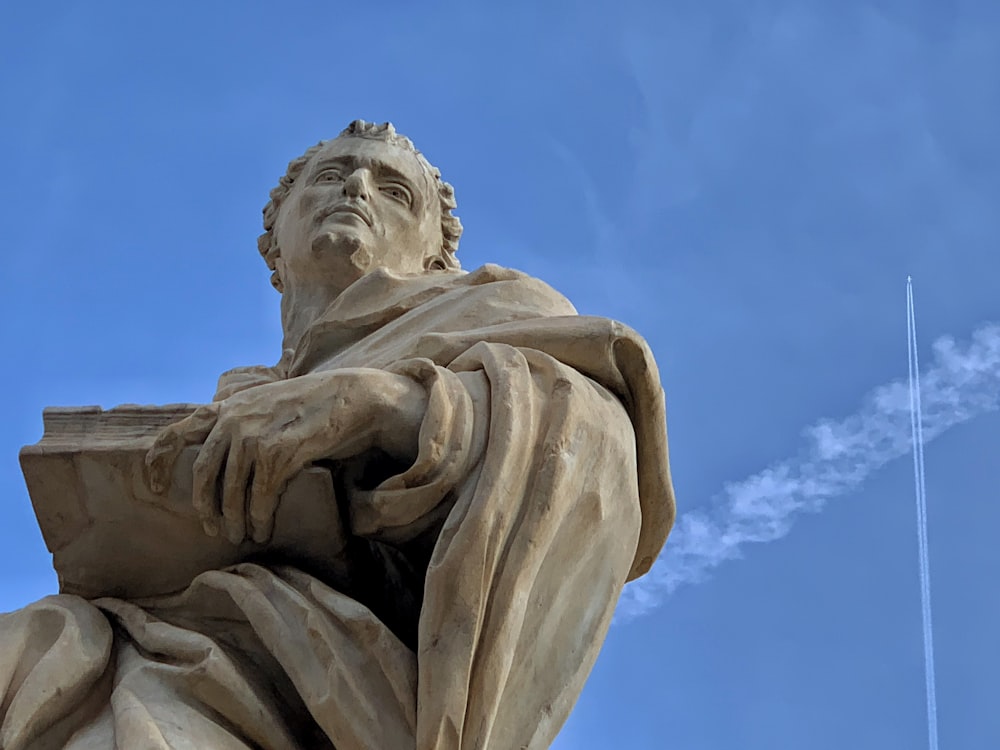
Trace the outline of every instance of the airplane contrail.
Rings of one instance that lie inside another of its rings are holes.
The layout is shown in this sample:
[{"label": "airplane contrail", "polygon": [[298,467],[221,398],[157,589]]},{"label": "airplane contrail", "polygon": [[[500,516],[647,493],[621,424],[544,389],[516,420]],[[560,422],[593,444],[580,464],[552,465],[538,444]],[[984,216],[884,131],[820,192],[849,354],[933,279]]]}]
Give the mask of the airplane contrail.
[{"label": "airplane contrail", "polygon": [[912,279],[907,276],[908,381],[910,400],[912,452],[913,456],[921,591],[921,604],[924,652],[929,750],[938,750],[937,707],[930,582],[924,450],[922,409],[920,379]]},{"label": "airplane contrail", "polygon": [[[780,461],[741,481],[728,484],[706,505],[679,513],[678,522],[656,564],[647,575],[626,586],[615,617],[619,623],[652,611],[681,585],[703,581],[717,565],[740,556],[746,544],[773,541],[787,535],[799,513],[819,511],[830,500],[857,490],[867,477],[891,461],[909,454],[912,448],[908,382],[899,379],[871,390],[855,413],[839,420],[823,419],[804,430],[808,445],[800,456]],[[968,343],[960,344],[945,336],[934,342],[932,365],[922,373],[922,444],[931,441],[951,427],[1000,408],[1000,324],[986,322],[974,331]]]}]

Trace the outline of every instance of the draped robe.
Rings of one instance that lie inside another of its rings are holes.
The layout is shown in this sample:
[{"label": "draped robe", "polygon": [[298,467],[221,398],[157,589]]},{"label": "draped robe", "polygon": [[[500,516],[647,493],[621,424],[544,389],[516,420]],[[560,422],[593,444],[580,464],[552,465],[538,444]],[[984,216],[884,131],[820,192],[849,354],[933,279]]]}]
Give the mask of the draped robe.
[{"label": "draped robe", "polygon": [[138,601],[57,594],[0,618],[0,747],[9,750],[171,749],[508,750],[547,748],[572,708],[601,646],[623,585],[647,571],[665,541],[675,513],[667,453],[663,392],[650,350],[636,333],[615,321],[578,315],[567,300],[537,279],[494,265],[474,271],[403,277],[377,270],[346,289],[275,368],[241,368],[222,376],[218,398],[257,384],[323,370],[351,367],[387,370],[416,379],[429,395],[412,464],[390,465],[385,456],[361,456],[333,467],[348,540],[330,547],[340,574],[323,577],[284,562],[247,562],[198,575],[185,590]]}]

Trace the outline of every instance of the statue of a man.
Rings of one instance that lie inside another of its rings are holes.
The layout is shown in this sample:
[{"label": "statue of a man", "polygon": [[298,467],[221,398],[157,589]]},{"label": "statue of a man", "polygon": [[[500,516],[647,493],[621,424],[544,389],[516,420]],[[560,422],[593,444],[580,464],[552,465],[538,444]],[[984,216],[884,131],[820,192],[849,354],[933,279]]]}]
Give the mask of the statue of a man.
[{"label": "statue of a man", "polygon": [[668,534],[675,510],[668,466],[663,395],[651,353],[637,333],[611,320],[579,316],[567,300],[539,280],[494,265],[466,274],[454,258],[461,230],[452,189],[406,138],[386,126],[359,121],[291,162],[265,209],[260,248],[282,297],[283,353],[277,366],[239,368],[221,376],[216,400],[163,430],[147,456],[147,482],[155,493],[168,490],[182,450],[196,445],[192,499],[208,538],[267,549],[284,488],[302,471],[319,465],[331,473],[344,537],[330,540],[327,564],[314,569],[267,554],[195,576],[184,589],[144,598],[53,596],[0,618],[0,746],[8,750],[119,748],[130,750],[193,748],[495,750],[548,747],[572,708],[600,648],[624,582],[647,572]]}]

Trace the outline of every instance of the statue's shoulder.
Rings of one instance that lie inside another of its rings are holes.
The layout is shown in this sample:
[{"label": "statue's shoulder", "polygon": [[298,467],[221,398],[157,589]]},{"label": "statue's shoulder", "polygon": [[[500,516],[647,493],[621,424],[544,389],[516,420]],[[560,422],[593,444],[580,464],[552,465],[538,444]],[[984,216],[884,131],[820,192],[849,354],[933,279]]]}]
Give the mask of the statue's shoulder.
[{"label": "statue's shoulder", "polygon": [[507,282],[520,283],[540,282],[540,280],[522,271],[491,263],[487,263],[473,271],[462,274],[461,278],[468,286],[476,286],[486,284]]},{"label": "statue's shoulder", "polygon": [[545,309],[549,315],[574,315],[577,311],[566,297],[544,281],[519,270],[505,267],[495,264],[487,264],[456,279],[457,285],[476,291],[485,296],[500,297],[513,304],[530,302],[531,306]]}]

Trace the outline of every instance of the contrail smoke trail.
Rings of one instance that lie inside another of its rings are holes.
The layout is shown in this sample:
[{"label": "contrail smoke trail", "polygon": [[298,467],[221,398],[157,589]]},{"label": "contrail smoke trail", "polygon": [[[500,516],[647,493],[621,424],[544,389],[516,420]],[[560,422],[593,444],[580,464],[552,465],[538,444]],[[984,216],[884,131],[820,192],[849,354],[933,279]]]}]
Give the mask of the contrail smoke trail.
[{"label": "contrail smoke trail", "polygon": [[[907,455],[912,449],[908,383],[895,381],[870,391],[858,412],[838,421],[824,418],[804,431],[809,446],[799,456],[779,462],[740,482],[725,485],[722,492],[704,507],[680,512],[677,524],[655,566],[647,575],[626,587],[615,618],[621,622],[651,611],[680,585],[702,581],[717,565],[740,556],[743,544],[773,541],[787,535],[798,513],[820,510],[828,500],[855,491],[866,478],[892,460]],[[992,323],[977,328],[968,344],[960,345],[946,336],[933,343],[933,365],[922,374],[922,445],[954,426],[1000,407],[1000,325]]]},{"label": "contrail smoke trail", "polygon": [[923,630],[929,750],[938,750],[936,689],[929,565],[929,549],[927,531],[927,516],[922,407],[914,304],[912,282],[909,276],[907,282],[907,317],[909,386],[915,491],[920,571],[922,622]]}]

